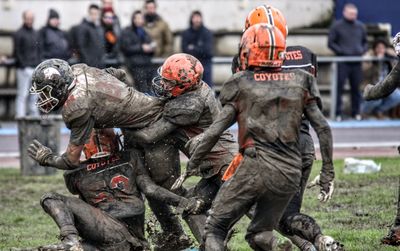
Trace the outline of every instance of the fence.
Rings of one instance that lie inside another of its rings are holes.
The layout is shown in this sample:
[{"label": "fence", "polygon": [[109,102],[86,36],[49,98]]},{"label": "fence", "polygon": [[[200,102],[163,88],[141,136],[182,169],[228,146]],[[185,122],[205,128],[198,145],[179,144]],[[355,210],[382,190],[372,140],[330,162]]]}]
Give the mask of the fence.
[{"label": "fence", "polygon": [[[319,67],[323,65],[327,65],[330,67],[329,74],[330,75],[325,77],[329,80],[329,89],[331,102],[330,105],[330,111],[329,115],[330,119],[335,119],[336,106],[337,84],[337,77],[338,65],[339,63],[362,62],[380,61],[382,62],[384,61],[380,58],[368,56],[362,57],[336,57],[322,56],[318,58],[318,63]],[[16,90],[16,84],[12,83],[11,79],[16,79],[10,75],[14,72],[15,64],[15,60],[9,59],[4,62],[0,64],[0,68],[5,68],[4,80],[0,86],[0,99],[4,104],[5,114],[3,115],[3,119],[13,119],[12,117],[13,111],[10,110],[13,107],[12,102],[14,102],[17,91]],[[232,61],[232,57],[213,57],[213,65],[231,65]],[[152,62],[156,65],[161,65],[164,59],[160,58],[154,58]],[[217,92],[220,90],[221,84],[215,86]]]}]

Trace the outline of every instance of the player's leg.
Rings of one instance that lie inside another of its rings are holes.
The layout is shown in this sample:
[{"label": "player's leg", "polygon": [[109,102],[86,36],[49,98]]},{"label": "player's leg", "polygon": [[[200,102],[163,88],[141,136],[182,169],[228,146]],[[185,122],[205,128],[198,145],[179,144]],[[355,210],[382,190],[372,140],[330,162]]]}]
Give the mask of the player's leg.
[{"label": "player's leg", "polygon": [[206,213],[210,208],[213,201],[218,191],[222,184],[219,174],[214,176],[209,178],[202,178],[196,185],[193,190],[188,193],[187,197],[195,197],[205,202],[204,206],[201,211],[196,214],[183,214],[183,218],[187,223],[192,233],[195,237],[198,242],[202,245],[204,234],[204,228],[206,221]]},{"label": "player's leg", "polygon": [[92,206],[77,198],[69,197],[54,193],[46,193],[41,200],[41,204],[44,209],[54,220],[60,228],[60,234],[63,242],[68,244],[68,240],[76,238],[78,235],[83,238],[86,242],[95,243],[95,247],[101,247],[106,250],[108,246],[118,246],[130,248],[131,246],[137,248],[146,248],[147,243],[144,243],[131,234],[123,223],[113,218],[101,210]]},{"label": "player's leg", "polygon": [[266,185],[263,193],[258,197],[257,202],[251,222],[249,226],[247,236],[246,234],[246,239],[251,247],[255,250],[269,250],[273,250],[275,246],[275,239],[273,233],[274,228],[276,227],[286,207],[293,195],[294,194],[276,194],[270,191]]},{"label": "player's leg", "polygon": [[224,242],[230,229],[251,207],[256,201],[260,193],[264,187],[263,181],[259,172],[259,168],[255,159],[245,156],[235,174],[227,181],[221,187],[213,203],[206,222],[205,231],[205,249],[211,251],[218,250],[224,250]]},{"label": "player's leg", "polygon": [[[171,143],[167,141],[170,139],[166,139],[151,145],[144,145],[144,156],[146,167],[152,180],[157,184],[169,190],[180,174],[179,150]],[[161,250],[177,250],[186,248],[191,245],[190,239],[185,233],[178,217],[174,214],[169,206],[162,202],[147,197],[149,205],[160,224],[164,234],[158,238],[160,243],[158,245]]]}]

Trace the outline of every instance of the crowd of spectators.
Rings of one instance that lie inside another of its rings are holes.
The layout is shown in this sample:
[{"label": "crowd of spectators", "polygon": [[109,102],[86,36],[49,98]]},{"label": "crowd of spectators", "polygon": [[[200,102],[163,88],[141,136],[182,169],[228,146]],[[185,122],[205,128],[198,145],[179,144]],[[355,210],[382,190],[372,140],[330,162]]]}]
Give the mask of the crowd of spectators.
[{"label": "crowd of spectators", "polygon": [[[17,84],[16,117],[22,117],[28,115],[37,115],[38,111],[34,105],[35,101],[29,93],[30,77],[35,67],[43,60],[51,58],[57,58],[67,60],[70,64],[81,63],[100,68],[125,66],[130,74],[134,86],[140,91],[151,94],[151,81],[157,72],[157,67],[152,62],[153,57],[165,58],[173,53],[174,38],[168,24],[158,12],[156,0],[144,0],[143,10],[133,10],[129,27],[121,27],[119,18],[113,6],[113,0],[101,0],[101,6],[94,4],[88,6],[87,15],[67,32],[60,30],[60,14],[54,9],[49,9],[47,23],[38,31],[33,28],[34,13],[28,10],[23,13],[23,25],[14,35],[14,55],[17,67]],[[370,55],[382,58],[381,61],[362,65],[362,62],[344,62],[338,64],[338,76],[336,104],[336,121],[342,121],[342,98],[344,94],[344,87],[347,79],[350,85],[351,103],[351,116],[358,120],[374,115],[380,118],[390,109],[400,104],[400,90],[383,100],[368,102],[363,101],[361,96],[362,82],[376,83],[383,79],[392,68],[392,59],[385,41],[379,40],[374,43],[373,49]],[[343,10],[343,18],[334,22],[330,29],[328,41],[328,47],[338,56],[363,56],[368,48],[366,28],[357,18],[358,12],[356,5],[348,3]],[[201,11],[193,11],[189,17],[188,28],[181,33],[181,51],[192,55],[199,59],[204,68],[203,80],[212,87],[213,33],[204,26]]]},{"label": "crowd of spectators", "polygon": [[[145,0],[143,10],[133,10],[129,27],[121,27],[119,18],[114,9],[113,0],[102,0],[101,5],[89,4],[87,14],[80,23],[71,27],[69,31],[63,31],[59,29],[61,17],[55,8],[49,10],[47,23],[38,31],[33,28],[34,14],[28,10],[23,13],[23,25],[14,35],[14,55],[17,65],[17,86],[16,117],[38,114],[34,101],[29,93],[30,77],[35,67],[43,60],[51,58],[57,58],[66,60],[71,64],[81,63],[100,68],[126,66],[132,78],[132,84],[140,91],[151,94],[150,84],[157,71],[157,67],[152,62],[153,57],[165,58],[172,54],[174,38],[168,24],[157,11],[157,4],[155,0]],[[199,58],[205,69],[204,80],[211,86],[211,62],[213,42],[211,32],[204,27],[200,11],[194,11],[190,18],[190,27],[184,33],[182,37],[182,50]]]}]

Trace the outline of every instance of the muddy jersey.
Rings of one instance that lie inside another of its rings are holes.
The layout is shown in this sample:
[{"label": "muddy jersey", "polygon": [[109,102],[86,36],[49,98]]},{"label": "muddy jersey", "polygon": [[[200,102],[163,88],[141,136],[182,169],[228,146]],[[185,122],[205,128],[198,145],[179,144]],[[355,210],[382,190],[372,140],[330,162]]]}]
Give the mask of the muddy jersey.
[{"label": "muddy jersey", "polygon": [[224,85],[221,91],[220,100],[223,105],[232,105],[237,112],[237,120],[239,127],[238,138],[239,144],[241,149],[251,146],[256,146],[258,159],[265,163],[266,173],[271,174],[269,178],[273,182],[283,182],[291,184],[291,189],[296,189],[300,182],[301,172],[301,157],[298,144],[299,140],[300,126],[304,109],[308,104],[319,101],[319,95],[315,79],[312,75],[302,70],[295,69],[293,70],[284,70],[277,72],[257,71],[259,72],[245,71],[237,73],[230,78]]},{"label": "muddy jersey", "polygon": [[115,127],[130,128],[142,128],[154,122],[161,116],[163,104],[159,99],[145,95],[128,86],[111,75],[99,69],[82,64],[71,66],[75,77],[70,93],[63,107],[62,116],[68,128],[71,129],[71,135],[70,142],[76,145],[80,145],[85,143],[89,137],[92,128],[111,128]]},{"label": "muddy jersey", "polygon": [[[213,122],[217,117],[221,109],[221,103],[215,98],[215,94],[213,91],[206,83],[202,82],[201,86],[197,89],[179,96],[169,101],[165,104],[163,116],[169,122],[179,126],[179,129],[175,135],[177,138],[185,144],[191,139],[204,132]],[[219,140],[209,153],[207,155],[207,160],[212,168],[209,173],[203,173],[203,177],[209,177],[221,171],[222,168],[226,167],[233,158],[238,149],[238,147],[232,135],[229,131],[225,131],[221,136]],[[187,155],[189,155],[193,146],[187,145],[185,149]],[[208,163],[202,163],[206,165]]]},{"label": "muddy jersey", "polygon": [[116,218],[126,218],[144,213],[144,204],[136,183],[136,178],[140,171],[137,167],[132,167],[128,162],[128,157],[119,153],[112,156],[95,160],[90,160],[82,163],[78,169],[64,172],[64,177],[68,188],[71,193],[79,195],[82,200],[93,206],[103,210]]}]

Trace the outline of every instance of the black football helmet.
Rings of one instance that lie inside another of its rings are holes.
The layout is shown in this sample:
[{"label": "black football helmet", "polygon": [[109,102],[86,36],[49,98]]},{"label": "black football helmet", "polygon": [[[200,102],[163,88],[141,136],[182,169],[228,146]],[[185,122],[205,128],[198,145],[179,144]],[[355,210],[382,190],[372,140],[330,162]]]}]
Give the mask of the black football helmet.
[{"label": "black football helmet", "polygon": [[63,105],[68,96],[70,86],[73,81],[74,77],[72,70],[68,63],[66,61],[58,59],[49,59],[44,61],[38,65],[33,73],[32,78],[32,85],[30,89],[30,94],[38,94],[38,100],[36,104],[39,109],[44,113],[48,113],[54,109],[59,107]]}]

